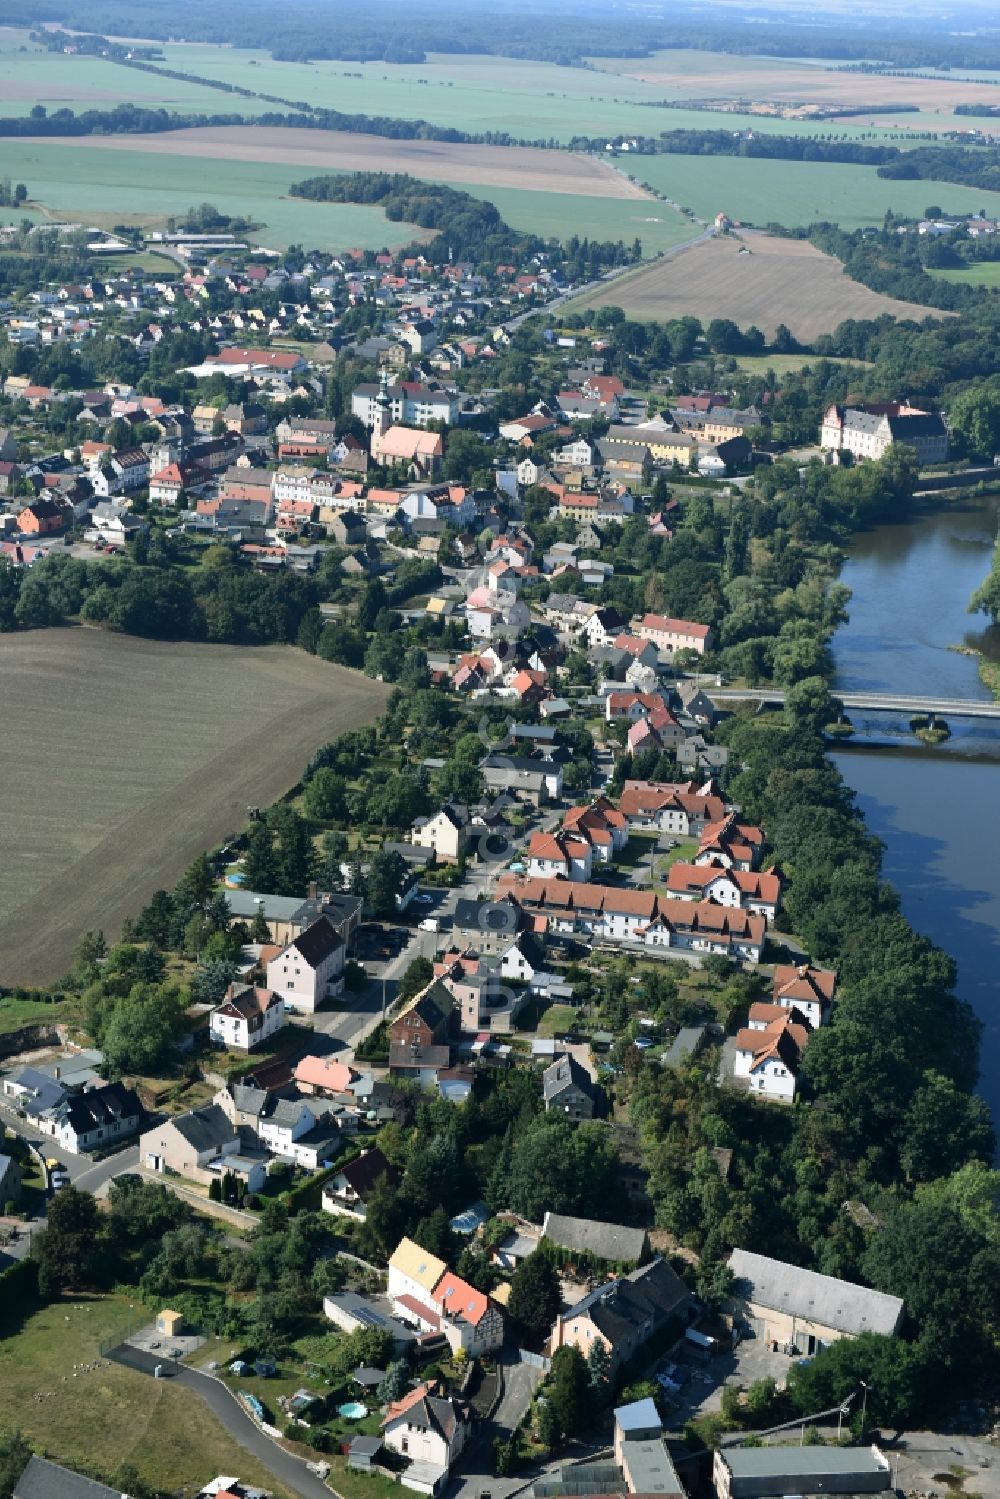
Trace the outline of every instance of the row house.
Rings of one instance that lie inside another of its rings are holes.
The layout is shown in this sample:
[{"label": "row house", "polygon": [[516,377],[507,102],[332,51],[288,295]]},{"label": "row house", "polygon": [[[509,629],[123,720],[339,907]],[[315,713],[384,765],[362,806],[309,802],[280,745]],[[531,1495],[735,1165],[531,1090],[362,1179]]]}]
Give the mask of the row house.
[{"label": "row house", "polygon": [[766,921],[764,917],[739,908],[734,909],[709,900],[676,900],[664,899],[655,917],[640,936],[646,947],[652,949],[664,947],[707,955],[718,955],[755,965],[761,961],[766,935]]},{"label": "row house", "polygon": [[678,861],[669,869],[664,894],[668,899],[679,900],[712,901],[720,905],[747,910],[764,917],[770,923],[780,907],[781,882],[777,874],[750,870],[742,870],[711,864],[704,866]]},{"label": "row house", "polygon": [[701,656],[711,645],[711,632],[708,626],[698,623],[647,612],[641,619],[633,621],[632,630],[635,635],[653,643],[659,652],[672,656],[679,650],[692,650]]},{"label": "row house", "polygon": [[619,809],[625,817],[629,828],[639,830],[656,830],[685,838],[700,838],[706,830],[722,822],[726,815],[726,803],[713,791],[699,790],[695,782],[667,783],[626,780],[619,801]]}]

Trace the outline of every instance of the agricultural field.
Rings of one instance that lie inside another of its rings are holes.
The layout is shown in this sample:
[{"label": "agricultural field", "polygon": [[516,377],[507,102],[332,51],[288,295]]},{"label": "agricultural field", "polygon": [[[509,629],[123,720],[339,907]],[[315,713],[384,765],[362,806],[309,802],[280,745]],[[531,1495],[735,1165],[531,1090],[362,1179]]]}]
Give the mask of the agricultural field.
[{"label": "agricultural field", "polygon": [[600,240],[622,240],[628,245],[638,238],[647,257],[694,238],[702,229],[663,201],[584,197],[568,194],[546,195],[524,190],[485,188],[477,184],[455,184],[493,203],[513,228],[541,235],[565,240],[573,235]]},{"label": "agricultural field", "polygon": [[202,180],[204,161],[297,166],[299,177],[333,171],[378,171],[407,173],[427,180],[462,183],[472,181],[485,188],[510,188],[602,198],[649,199],[648,189],[631,181],[604,160],[587,154],[544,149],[471,145],[422,140],[390,140],[378,136],[282,127],[218,126],[143,135],[69,138],[59,144],[89,153],[104,150],[115,153],[150,153],[158,156],[194,158],[200,165],[189,167],[189,174]]},{"label": "agricultural field", "polygon": [[[293,242],[324,249],[400,247],[421,235],[414,226],[388,221],[380,207],[319,203],[287,196],[290,185],[306,176],[335,169],[409,170],[431,180],[447,181],[494,203],[512,227],[547,236],[639,240],[648,256],[690,239],[699,231],[671,205],[655,199],[603,160],[563,152],[447,145],[430,142],[390,142],[374,137],[248,127],[139,136],[4,141],[4,172],[27,183],[33,201],[59,217],[106,225],[129,221],[151,228],[205,199],[232,215],[248,215],[264,227],[249,237],[277,247]],[[157,154],[155,181],[151,178],[149,153]]]},{"label": "agricultural field", "polygon": [[984,208],[990,217],[1000,216],[1000,193],[940,182],[879,179],[874,167],[713,156],[660,155],[637,158],[627,165],[633,176],[709,220],[722,210],[743,223],[762,225],[772,222],[792,227],[830,220],[847,230],[882,222],[888,208],[901,216],[920,218],[929,204],[940,204],[946,214],[970,214]]},{"label": "agricultural field", "polygon": [[251,116],[272,107],[260,101],[244,100],[238,105],[219,90],[128,68],[98,57],[48,52],[30,41],[26,31],[4,28],[0,29],[0,115],[11,116],[25,115],[38,103],[50,111],[67,107],[76,111],[113,108],[123,102],[184,113],[237,111]]},{"label": "agricultural field", "polygon": [[249,1452],[230,1437],[199,1396],[169,1380],[158,1380],[116,1364],[105,1365],[99,1349],[123,1338],[129,1324],[153,1315],[124,1296],[75,1295],[48,1305],[27,1318],[20,1330],[0,1340],[0,1409],[17,1413],[17,1424],[38,1452],[60,1462],[90,1464],[97,1457],[108,1472],[127,1462],[133,1464],[146,1483],[164,1491],[192,1493],[220,1473],[239,1474],[246,1482],[263,1486],[278,1499],[291,1499]]},{"label": "agricultural field", "polygon": [[[949,73],[933,77],[890,76],[839,71],[837,66],[810,59],[759,58],[702,51],[670,50],[642,58],[591,59],[598,69],[654,87],[663,98],[752,101],[756,105],[770,103],[795,109],[815,104],[831,110],[872,106],[873,114],[903,104],[916,106],[918,113],[898,115],[900,128],[938,129],[938,117],[950,115],[956,102],[996,103],[1000,98],[1000,74],[987,83]],[[862,116],[850,116],[860,123]]]},{"label": "agricultural field", "polygon": [[[147,641],[79,627],[0,636],[0,751],[6,764],[32,768],[31,793],[15,775],[0,781],[0,824],[6,829],[6,856],[0,869],[0,985],[46,985],[63,975],[80,933],[101,927],[112,937],[126,914],[135,914],[157,888],[170,887],[195,856],[245,825],[247,805],[268,805],[293,786],[316,746],[378,717],[390,691],[382,684],[289,647],[251,648]],[[40,901],[46,912],[46,942],[38,942]],[[73,724],[73,754],[66,751],[66,724]]]},{"label": "agricultural field", "polygon": [[[225,214],[250,217],[263,226],[252,239],[279,249],[293,242],[330,250],[397,248],[411,242],[421,232],[408,224],[388,222],[381,207],[317,203],[288,196],[288,188],[305,174],[299,166],[193,158],[183,155],[160,155],[152,172],[150,157],[137,146],[149,137],[112,137],[123,149],[102,149],[96,137],[65,140],[5,140],[2,144],[3,174],[26,183],[34,203],[43,205],[51,217],[107,227],[125,222],[148,228],[161,227],[169,215],[179,216],[198,203],[209,200]],[[23,216],[20,209],[0,216],[14,221]]]},{"label": "agricultural field", "polygon": [[567,311],[615,304],[636,317],[667,319],[689,313],[704,320],[728,317],[743,327],[755,325],[770,337],[781,322],[788,326],[796,338],[807,343],[847,318],[868,319],[887,314],[918,320],[935,315],[930,309],[879,295],[846,277],[839,262],[804,242],[748,233],[744,238],[752,253],[740,254],[741,241],[729,236],[719,237],[689,249],[667,261],[653,263],[567,305]]},{"label": "agricultural field", "polygon": [[929,275],[946,282],[992,288],[1000,288],[1000,261],[983,261],[963,267],[935,269],[930,270]]},{"label": "agricultural field", "polygon": [[[348,63],[341,61],[277,62],[267,52],[178,44],[163,47],[169,67],[276,96],[353,113],[426,120],[438,126],[474,132],[503,131],[518,139],[567,142],[575,136],[648,134],[667,129],[753,126],[764,131],[806,129],[798,123],[750,116],[707,115],[704,111],[660,107],[671,91],[616,70],[612,61],[595,60],[593,68],[560,67],[555,64],[482,55],[448,56],[431,54],[424,64]],[[860,133],[861,125],[837,122],[837,132],[850,136]],[[679,59],[702,58],[706,54],[678,52],[668,55]],[[688,86],[676,92],[696,98],[698,90]]]}]

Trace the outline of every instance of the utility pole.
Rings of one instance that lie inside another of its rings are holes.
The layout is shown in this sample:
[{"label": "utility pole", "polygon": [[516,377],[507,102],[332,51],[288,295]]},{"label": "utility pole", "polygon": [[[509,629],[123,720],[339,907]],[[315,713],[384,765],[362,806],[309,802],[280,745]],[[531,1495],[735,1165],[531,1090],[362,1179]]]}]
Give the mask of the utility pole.
[{"label": "utility pole", "polygon": [[863,1439],[866,1428],[866,1412],[867,1396],[869,1388],[868,1384],[862,1380],[860,1382],[864,1391],[861,1422],[861,1435]]}]

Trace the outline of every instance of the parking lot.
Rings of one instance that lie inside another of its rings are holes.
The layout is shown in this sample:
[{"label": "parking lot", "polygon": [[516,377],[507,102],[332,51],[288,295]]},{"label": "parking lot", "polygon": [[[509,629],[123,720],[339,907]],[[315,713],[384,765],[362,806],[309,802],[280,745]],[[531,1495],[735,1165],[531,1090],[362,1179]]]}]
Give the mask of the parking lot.
[{"label": "parking lot", "polygon": [[160,1358],[174,1360],[183,1358],[191,1354],[204,1344],[204,1338],[196,1335],[183,1335],[167,1336],[156,1329],[155,1324],[150,1324],[129,1335],[127,1341],[128,1345],[139,1352],[155,1355]]},{"label": "parking lot", "polygon": [[764,1378],[773,1378],[779,1387],[783,1387],[794,1360],[786,1355],[772,1352],[765,1341],[750,1339],[741,1342],[734,1348],[718,1352],[703,1361],[693,1352],[683,1351],[683,1344],[657,1367],[671,1361],[680,1364],[689,1376],[678,1393],[668,1393],[667,1399],[671,1409],[671,1425],[680,1430],[687,1421],[695,1417],[717,1413],[721,1408],[722,1392],[727,1384],[746,1388],[755,1381]]}]

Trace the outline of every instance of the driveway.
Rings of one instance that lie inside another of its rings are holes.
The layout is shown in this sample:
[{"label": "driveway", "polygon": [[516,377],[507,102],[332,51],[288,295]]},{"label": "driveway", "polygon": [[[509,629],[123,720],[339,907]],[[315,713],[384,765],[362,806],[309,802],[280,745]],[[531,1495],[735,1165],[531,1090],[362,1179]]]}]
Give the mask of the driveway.
[{"label": "driveway", "polygon": [[544,1371],[521,1361],[514,1355],[509,1354],[505,1357],[503,1371],[503,1395],[494,1417],[494,1423],[499,1431],[508,1434],[514,1430],[528,1409],[533,1394],[544,1376]]},{"label": "driveway", "polygon": [[[305,1499],[330,1499],[332,1490],[318,1477],[310,1472],[305,1461],[290,1453],[263,1433],[224,1383],[211,1375],[186,1366],[168,1365],[171,1369],[170,1378],[183,1387],[193,1390],[206,1404],[232,1437],[258,1460],[280,1484]],[[151,1377],[157,1365],[164,1366],[165,1360],[125,1343],[111,1351],[108,1358]]]}]

